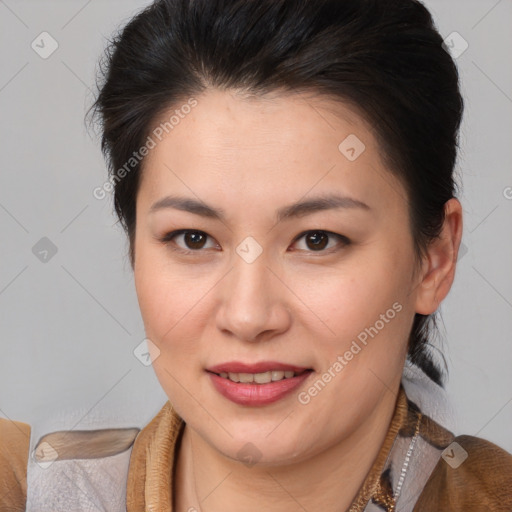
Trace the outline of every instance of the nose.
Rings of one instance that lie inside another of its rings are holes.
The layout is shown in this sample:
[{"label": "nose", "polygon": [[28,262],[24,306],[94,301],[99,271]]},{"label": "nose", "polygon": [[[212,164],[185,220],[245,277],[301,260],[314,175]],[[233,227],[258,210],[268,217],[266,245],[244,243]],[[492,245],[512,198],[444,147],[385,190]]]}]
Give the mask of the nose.
[{"label": "nose", "polygon": [[284,332],[291,326],[291,315],[287,302],[289,298],[289,292],[277,276],[278,272],[270,267],[267,260],[261,256],[254,261],[249,263],[236,255],[233,268],[225,278],[219,296],[220,305],[217,310],[216,322],[218,329],[234,338],[244,342],[255,342],[269,340]]}]

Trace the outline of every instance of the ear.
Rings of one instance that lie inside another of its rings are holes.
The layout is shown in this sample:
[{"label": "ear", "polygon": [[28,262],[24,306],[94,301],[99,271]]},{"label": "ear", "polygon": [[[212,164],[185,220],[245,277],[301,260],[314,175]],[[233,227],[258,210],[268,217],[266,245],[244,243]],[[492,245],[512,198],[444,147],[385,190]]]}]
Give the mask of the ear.
[{"label": "ear", "polygon": [[455,197],[445,203],[445,218],[440,236],[432,241],[427,249],[427,253],[423,261],[419,284],[417,288],[415,311],[420,314],[427,315],[434,313],[448,293],[454,280],[457,258],[462,235],[462,206]]}]

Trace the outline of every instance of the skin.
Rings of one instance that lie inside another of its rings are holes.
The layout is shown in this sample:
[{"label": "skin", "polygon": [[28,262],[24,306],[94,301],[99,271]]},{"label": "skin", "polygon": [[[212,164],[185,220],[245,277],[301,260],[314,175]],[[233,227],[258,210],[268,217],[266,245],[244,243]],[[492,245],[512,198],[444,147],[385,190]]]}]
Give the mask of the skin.
[{"label": "skin", "polygon": [[[352,107],[315,96],[276,94],[249,100],[232,91],[210,90],[197,98],[198,104],[147,155],[137,200],[134,273],[136,289],[147,337],[154,343],[153,366],[161,385],[186,425],[179,452],[174,500],[175,510],[246,511],[344,510],[349,507],[379,451],[392,418],[414,313],[433,314],[452,286],[462,229],[462,209],[456,198],[446,202],[446,218],[441,236],[430,245],[425,259],[416,264],[405,188],[383,165],[373,132]],[[274,360],[315,370],[299,390],[270,405],[255,407],[236,405],[216,392],[205,369],[215,364],[232,360],[247,362]],[[359,333],[376,322],[396,302],[403,308],[306,406],[296,398],[349,349]],[[296,201],[335,192],[364,202],[370,208],[338,208],[275,222],[275,211]],[[226,212],[224,222],[171,208],[149,213],[152,204],[170,194],[193,198]],[[357,159],[350,162],[337,147],[349,134],[354,134],[367,146]],[[344,235],[351,241],[347,246],[331,235],[325,248],[318,250],[307,236],[296,238],[307,229]],[[248,235],[256,239],[263,252],[253,263],[247,263],[235,250]],[[257,465],[246,466],[237,454],[249,441],[262,453]],[[179,235],[166,244],[160,239],[177,228],[203,231],[209,237],[199,241]],[[192,255],[178,252],[196,248]]]}]

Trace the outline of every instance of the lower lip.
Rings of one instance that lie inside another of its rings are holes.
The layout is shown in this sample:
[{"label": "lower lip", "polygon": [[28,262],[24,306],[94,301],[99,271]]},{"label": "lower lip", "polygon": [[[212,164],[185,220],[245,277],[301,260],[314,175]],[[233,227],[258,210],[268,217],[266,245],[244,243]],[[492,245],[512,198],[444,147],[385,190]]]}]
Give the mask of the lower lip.
[{"label": "lower lip", "polygon": [[239,405],[257,406],[266,405],[277,401],[283,398],[289,394],[304,382],[313,372],[307,371],[300,375],[290,378],[265,384],[243,383],[236,383],[227,378],[223,378],[216,374],[208,372],[214,386],[218,392],[226,398]]}]

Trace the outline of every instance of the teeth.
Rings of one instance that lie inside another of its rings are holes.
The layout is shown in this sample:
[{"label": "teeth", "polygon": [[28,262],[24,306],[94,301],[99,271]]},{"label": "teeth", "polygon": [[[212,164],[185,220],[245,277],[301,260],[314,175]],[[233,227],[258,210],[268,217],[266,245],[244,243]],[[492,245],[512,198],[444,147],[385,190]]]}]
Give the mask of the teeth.
[{"label": "teeth", "polygon": [[263,384],[268,383],[272,381],[272,371],[267,371],[269,372],[254,374],[254,382],[261,384]]},{"label": "teeth", "polygon": [[[285,372],[283,371],[272,371],[271,374],[272,381],[277,381],[283,379],[285,376]],[[293,372],[292,373],[293,375]]]},{"label": "teeth", "polygon": [[244,373],[239,373],[239,382],[244,383],[252,383],[254,380],[254,374]]},{"label": "teeth", "polygon": [[264,384],[272,382],[279,381],[286,378],[291,378],[295,376],[295,373],[292,371],[281,371],[276,370],[253,374],[249,373],[231,373],[221,372],[220,375],[223,378],[227,378],[232,381],[238,383],[251,383]]}]

